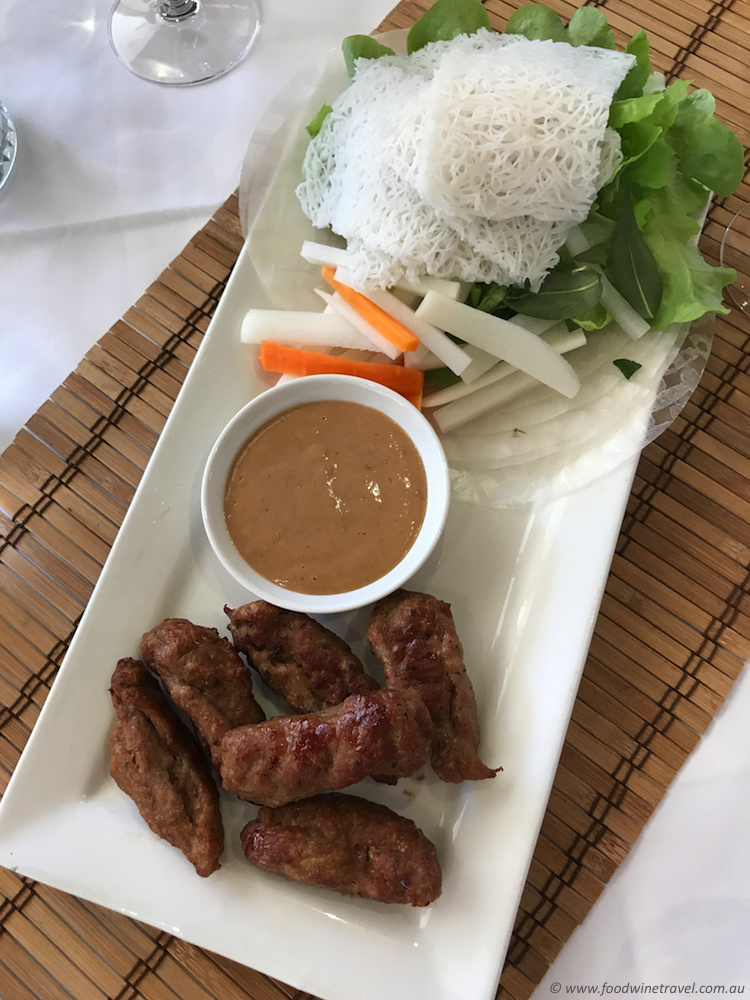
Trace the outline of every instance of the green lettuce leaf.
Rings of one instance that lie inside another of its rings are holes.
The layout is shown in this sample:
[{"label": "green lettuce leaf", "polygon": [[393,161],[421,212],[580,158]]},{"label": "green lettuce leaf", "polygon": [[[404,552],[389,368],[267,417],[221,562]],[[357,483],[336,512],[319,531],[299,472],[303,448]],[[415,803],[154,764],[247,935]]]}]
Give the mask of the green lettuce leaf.
[{"label": "green lettuce leaf", "polygon": [[321,128],[328,114],[332,112],[332,107],[328,104],[323,104],[311,122],[306,126],[306,130],[312,138],[319,134]]},{"label": "green lettuce leaf", "polygon": [[568,34],[560,16],[545,5],[533,3],[513,11],[506,24],[506,34],[520,34],[531,40],[549,40],[561,42],[568,42]]},{"label": "green lettuce leaf", "polygon": [[616,40],[603,12],[599,8],[589,7],[580,7],[573,15],[567,27],[567,41],[574,46],[586,45],[615,50],[616,46]]},{"label": "green lettuce leaf", "polygon": [[715,99],[706,89],[698,89],[689,94],[680,105],[675,119],[666,137],[667,141],[679,158],[681,170],[721,197],[729,196],[740,184],[744,175],[744,148],[732,131],[715,117]]},{"label": "green lettuce leaf", "polygon": [[380,43],[370,36],[359,34],[346,37],[342,44],[342,49],[347,72],[350,77],[354,76],[355,61],[359,58],[378,58],[384,55],[394,55],[394,50]]},{"label": "green lettuce leaf", "polygon": [[592,309],[584,314],[574,317],[574,322],[585,331],[589,332],[602,329],[610,323],[612,318],[608,311],[600,302]]},{"label": "green lettuce leaf", "polygon": [[636,57],[636,64],[630,69],[615,95],[614,100],[619,101],[642,96],[644,87],[652,72],[652,67],[650,59],[650,47],[648,38],[645,32],[641,29],[631,38],[626,47],[626,52]]},{"label": "green lettuce leaf", "polygon": [[428,43],[441,40],[449,40],[461,34],[473,34],[481,28],[490,28],[489,15],[480,0],[438,0],[411,28],[407,37],[407,52],[412,53],[422,48]]}]

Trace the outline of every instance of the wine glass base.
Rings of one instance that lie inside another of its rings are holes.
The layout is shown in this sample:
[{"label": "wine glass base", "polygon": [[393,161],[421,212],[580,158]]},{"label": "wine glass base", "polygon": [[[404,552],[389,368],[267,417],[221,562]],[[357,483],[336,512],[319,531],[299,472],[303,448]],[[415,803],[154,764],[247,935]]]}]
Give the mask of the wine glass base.
[{"label": "wine glass base", "polygon": [[750,315],[750,203],[736,213],[725,230],[720,247],[719,260],[721,266],[730,267],[736,270],[737,276],[736,282],[726,289],[734,304],[745,314]]},{"label": "wine glass base", "polygon": [[171,20],[162,16],[158,0],[119,0],[111,12],[108,25],[110,42],[119,58],[130,71],[143,79],[166,85],[191,85],[214,79],[231,70],[247,56],[259,31],[259,14],[256,0],[198,0],[196,13],[180,19]]}]

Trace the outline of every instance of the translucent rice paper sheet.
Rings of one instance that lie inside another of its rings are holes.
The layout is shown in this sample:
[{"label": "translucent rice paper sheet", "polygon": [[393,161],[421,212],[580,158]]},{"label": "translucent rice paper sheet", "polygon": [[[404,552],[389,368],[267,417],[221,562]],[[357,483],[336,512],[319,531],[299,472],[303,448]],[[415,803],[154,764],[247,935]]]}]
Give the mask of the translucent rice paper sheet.
[{"label": "translucent rice paper sheet", "polygon": [[[713,316],[690,324],[677,325],[634,341],[614,324],[601,331],[589,333],[587,345],[566,356],[581,377],[581,390],[571,401],[542,386],[505,404],[502,408],[442,437],[451,469],[454,500],[489,507],[508,507],[556,498],[583,487],[622,464],[661,434],[680,413],[701,379],[710,351],[713,332]],[[338,48],[316,65],[307,68],[273,100],[250,141],[243,168],[240,187],[240,217],[251,260],[273,307],[321,312],[322,302],[313,290],[322,284],[319,269],[303,260],[299,250],[306,239],[342,247],[343,241],[329,230],[315,230],[303,213],[295,195],[309,138],[305,128],[324,103],[330,103],[350,83]],[[611,362],[622,357],[639,362],[643,367],[628,381]],[[405,32],[395,31],[379,37],[397,51],[403,48]]]}]

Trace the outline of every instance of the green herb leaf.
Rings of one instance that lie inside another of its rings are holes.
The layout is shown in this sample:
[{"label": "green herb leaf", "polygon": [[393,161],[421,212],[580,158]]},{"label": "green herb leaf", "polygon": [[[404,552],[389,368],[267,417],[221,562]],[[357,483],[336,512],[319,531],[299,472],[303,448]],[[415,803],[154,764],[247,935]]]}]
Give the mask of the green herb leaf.
[{"label": "green herb leaf", "polygon": [[509,288],[507,295],[507,304],[521,314],[547,319],[568,319],[587,313],[597,305],[601,296],[602,286],[599,274],[588,267],[557,268],[549,273],[538,292]]},{"label": "green herb leaf", "polygon": [[327,104],[323,104],[314,118],[306,127],[306,131],[310,134],[311,137],[315,137],[319,133],[325,119],[332,110],[331,106]]},{"label": "green herb leaf", "polygon": [[370,36],[358,34],[346,37],[342,44],[342,49],[347,71],[350,77],[354,77],[355,61],[359,58],[378,58],[384,55],[395,55],[394,50],[378,42]]},{"label": "green herb leaf", "polygon": [[596,265],[603,266],[606,262],[610,253],[611,241],[607,240],[599,243],[575,255],[575,262],[579,265]]},{"label": "green herb leaf", "polygon": [[611,253],[607,263],[607,273],[614,286],[632,307],[645,319],[653,319],[658,309],[663,295],[663,282],[654,257],[636,222],[629,190],[623,199],[614,234]]},{"label": "green herb leaf", "polygon": [[627,359],[617,359],[612,362],[622,373],[626,379],[630,379],[642,366],[640,363]]},{"label": "green herb leaf", "polygon": [[461,381],[460,377],[448,368],[441,368],[424,371],[424,380],[426,384],[435,389],[443,389],[458,383]]},{"label": "green herb leaf", "polygon": [[411,27],[407,39],[407,52],[410,54],[422,48],[428,43],[441,40],[449,40],[462,34],[473,34],[481,28],[490,29],[489,15],[480,0],[439,0]]},{"label": "green herb leaf", "polygon": [[467,301],[469,305],[481,311],[492,313],[500,309],[504,308],[508,291],[507,286],[493,282],[488,284],[477,282],[471,288]]},{"label": "green herb leaf", "polygon": [[608,23],[604,14],[600,9],[592,7],[580,7],[574,14],[568,25],[567,32],[567,39],[571,45],[576,46],[586,45],[609,49],[616,49],[616,43],[614,35]]},{"label": "green herb leaf", "polygon": [[636,57],[636,63],[629,71],[614,96],[614,101],[619,101],[642,96],[644,87],[652,71],[649,41],[645,31],[641,29],[631,38],[626,47],[626,52]]},{"label": "green herb leaf", "polygon": [[531,40],[549,40],[561,42],[568,42],[568,34],[560,16],[545,5],[533,3],[513,11],[506,24],[506,34],[520,34]]}]

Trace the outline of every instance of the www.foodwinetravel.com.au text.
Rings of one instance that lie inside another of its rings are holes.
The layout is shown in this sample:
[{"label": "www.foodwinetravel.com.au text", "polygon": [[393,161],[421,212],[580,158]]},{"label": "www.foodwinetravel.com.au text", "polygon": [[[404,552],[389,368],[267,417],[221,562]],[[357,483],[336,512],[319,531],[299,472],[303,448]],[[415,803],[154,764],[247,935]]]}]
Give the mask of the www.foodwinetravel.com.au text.
[{"label": "www.foodwinetravel.com.au text", "polygon": [[558,982],[553,982],[550,987],[551,993],[583,994],[603,996],[611,994],[741,994],[745,991],[745,985],[732,985],[700,984],[695,982],[686,984],[666,984],[632,983],[628,982],[621,984],[606,982],[592,985],[569,984],[564,986]]}]

